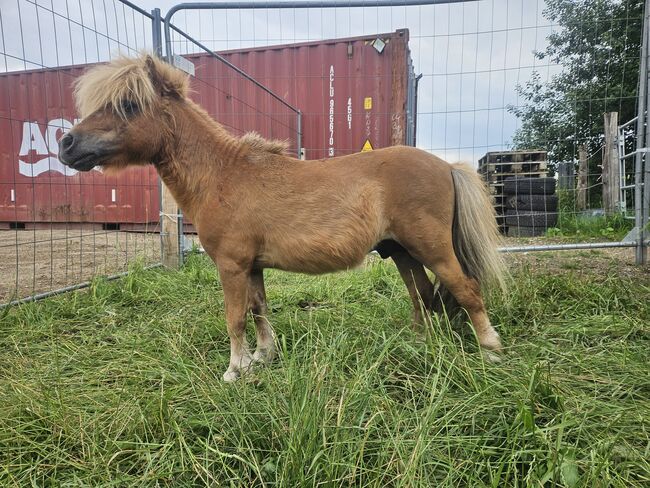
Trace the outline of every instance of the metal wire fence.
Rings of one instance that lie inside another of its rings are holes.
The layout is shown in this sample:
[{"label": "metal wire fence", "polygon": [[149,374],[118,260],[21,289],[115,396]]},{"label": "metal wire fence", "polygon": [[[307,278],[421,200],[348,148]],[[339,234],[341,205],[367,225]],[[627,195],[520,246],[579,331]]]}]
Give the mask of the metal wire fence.
[{"label": "metal wire fence", "polygon": [[0,9],[0,304],[82,286],[95,276],[122,273],[136,260],[147,266],[159,260],[157,176],[149,169],[127,172],[119,176],[107,176],[98,171],[79,173],[62,165],[57,158],[58,140],[78,119],[72,97],[72,83],[88,67],[120,55],[132,55],[151,48],[152,21],[149,13],[120,0],[48,2],[18,0],[2,2]]},{"label": "metal wire fence", "polygon": [[[539,236],[570,238],[582,245],[628,245],[620,239],[631,226],[630,216],[641,229],[648,214],[648,197],[642,196],[642,181],[649,168],[645,161],[647,46],[641,34],[647,32],[647,9],[642,0],[591,2],[558,2],[549,0],[347,1],[239,2],[173,7],[168,11],[165,53],[171,62],[192,71],[193,98],[235,136],[253,130],[265,137],[289,140],[291,152],[307,159],[325,158],[397,144],[416,145],[449,161],[466,161],[476,166],[490,184],[501,229],[512,238]],[[150,264],[158,260],[158,214],[158,182],[152,169],[112,178],[97,172],[79,176],[56,161],[56,141],[76,120],[69,86],[87,65],[148,49],[163,54],[161,34],[152,25],[152,15],[125,0],[49,1],[16,0],[0,6],[0,171],[1,300],[5,301],[70,286],[100,273],[119,273],[135,258]],[[510,241],[519,250],[543,249],[546,242]],[[615,112],[619,121],[613,136],[604,116]],[[636,244],[640,250],[644,235],[637,234]],[[188,226],[179,221],[180,234]],[[614,210],[608,201],[614,193]]]},{"label": "metal wire fence", "polygon": [[[637,153],[644,168],[643,143],[634,127],[608,141],[605,115],[615,113],[621,124],[638,114],[644,11],[643,0],[600,2],[559,2],[539,0],[488,0],[479,2],[382,2],[276,2],[223,4],[182,6],[170,16],[187,34],[252,70],[254,76],[292,100],[303,112],[303,144],[307,159],[333,156],[400,143],[414,144],[449,161],[468,161],[478,168],[491,186],[501,230],[512,238],[545,236],[574,241],[569,245],[554,245],[557,249],[583,246],[635,246],[621,240],[634,224],[624,218],[624,212],[638,214],[649,202],[634,200],[642,187],[636,166]],[[547,240],[524,246],[530,241],[509,241],[510,250],[542,249]],[[396,35],[400,31],[406,42],[404,64],[395,58]],[[572,176],[560,186],[559,167],[573,168]],[[618,167],[624,150],[633,152],[631,165]],[[396,89],[396,72],[403,72],[405,90]],[[412,131],[413,138],[396,140],[392,134]],[[391,69],[384,69],[375,61],[385,55]],[[378,85],[392,87],[386,93],[374,89]],[[310,86],[309,94],[301,93],[301,86]],[[403,127],[395,120],[412,120]],[[614,207],[606,202],[612,195]],[[416,95],[414,104],[408,90]]]}]

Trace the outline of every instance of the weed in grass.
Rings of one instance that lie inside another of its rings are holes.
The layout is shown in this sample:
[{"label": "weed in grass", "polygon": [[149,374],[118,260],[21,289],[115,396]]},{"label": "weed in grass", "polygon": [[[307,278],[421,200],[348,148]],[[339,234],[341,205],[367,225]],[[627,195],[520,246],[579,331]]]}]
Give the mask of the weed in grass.
[{"label": "weed in grass", "polygon": [[610,276],[532,274],[526,266],[516,271],[508,298],[488,296],[490,314],[509,350],[501,365],[484,364],[470,329],[455,330],[445,318],[433,317],[425,340],[411,332],[409,299],[394,267],[376,260],[350,273],[313,277],[268,271],[267,288],[281,356],[275,363],[232,385],[219,380],[229,356],[218,274],[203,256],[192,255],[181,272],[133,270],[126,279],[110,282],[95,280],[90,289],[11,309],[3,314],[0,329],[0,485],[5,486],[352,486],[581,486],[641,487],[650,484],[650,385],[647,372],[650,355],[650,309],[648,284]]}]

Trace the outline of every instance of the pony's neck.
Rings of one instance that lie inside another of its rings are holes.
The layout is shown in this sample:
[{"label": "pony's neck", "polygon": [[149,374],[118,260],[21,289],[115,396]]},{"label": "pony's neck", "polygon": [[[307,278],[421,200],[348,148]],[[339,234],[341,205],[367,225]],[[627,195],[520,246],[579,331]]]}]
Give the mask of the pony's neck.
[{"label": "pony's neck", "polygon": [[173,121],[173,132],[168,139],[170,142],[163,162],[157,166],[161,178],[183,211],[193,218],[203,202],[216,187],[219,179],[223,178],[225,170],[242,155],[243,147],[239,139],[230,134],[197,105],[189,100],[175,106],[171,114]]}]

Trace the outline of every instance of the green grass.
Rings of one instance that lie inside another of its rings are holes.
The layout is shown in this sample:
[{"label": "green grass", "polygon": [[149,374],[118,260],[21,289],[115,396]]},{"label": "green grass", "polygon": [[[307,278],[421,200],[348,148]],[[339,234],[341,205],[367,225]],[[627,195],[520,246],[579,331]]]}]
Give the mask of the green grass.
[{"label": "green grass", "polygon": [[586,216],[571,214],[564,214],[560,213],[557,227],[551,228],[547,230],[546,235],[553,237],[564,237],[575,240],[593,239],[618,241],[623,239],[633,227],[633,222],[625,219],[620,215],[608,216]]},{"label": "green grass", "polygon": [[[506,359],[498,365],[483,363],[471,334],[452,332],[445,321],[433,321],[430,336],[422,341],[409,329],[410,309],[406,293],[392,264],[377,262],[348,273],[315,277],[268,272],[267,283],[272,321],[278,335],[280,358],[271,366],[235,384],[224,384],[220,378],[227,366],[228,343],[223,316],[223,302],[215,269],[203,257],[194,256],[180,273],[135,270],[123,280],[108,283],[98,281],[88,290],[14,308],[0,314],[0,486],[428,486],[522,486],[638,487],[650,485],[650,307],[648,283],[630,282],[611,276],[533,274],[527,269],[517,270],[508,299],[491,298],[490,313],[508,348]],[[306,301],[317,305],[304,310],[297,305]]]},{"label": "green grass", "polygon": [[548,229],[545,235],[553,237],[564,237],[572,241],[578,241],[586,239],[609,240],[617,241],[622,240],[633,227],[633,221],[624,218],[622,214],[603,216],[582,215],[576,208],[575,193],[564,190],[558,190],[558,209],[559,213],[557,227]]}]

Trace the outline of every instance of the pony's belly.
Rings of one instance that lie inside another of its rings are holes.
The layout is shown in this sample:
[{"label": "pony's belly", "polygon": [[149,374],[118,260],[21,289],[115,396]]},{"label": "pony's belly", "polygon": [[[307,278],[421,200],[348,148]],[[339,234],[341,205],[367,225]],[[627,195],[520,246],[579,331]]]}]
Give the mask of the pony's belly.
[{"label": "pony's belly", "polygon": [[256,265],[260,267],[281,269],[286,271],[318,274],[350,269],[358,266],[362,263],[365,256],[372,249],[374,241],[364,242],[367,240],[344,243],[324,239],[317,242],[307,242],[295,240],[274,246],[267,246],[263,253],[256,259]]},{"label": "pony's belly", "polygon": [[263,239],[264,244],[259,257],[260,262],[267,263],[267,267],[273,267],[285,270],[316,274],[348,269],[358,266],[373,246],[388,234],[386,220],[380,210],[381,206],[378,198],[370,198],[362,193],[361,197],[357,195],[351,204],[338,207],[333,203],[320,212],[307,207],[307,211],[286,216],[276,228],[270,228]]}]

